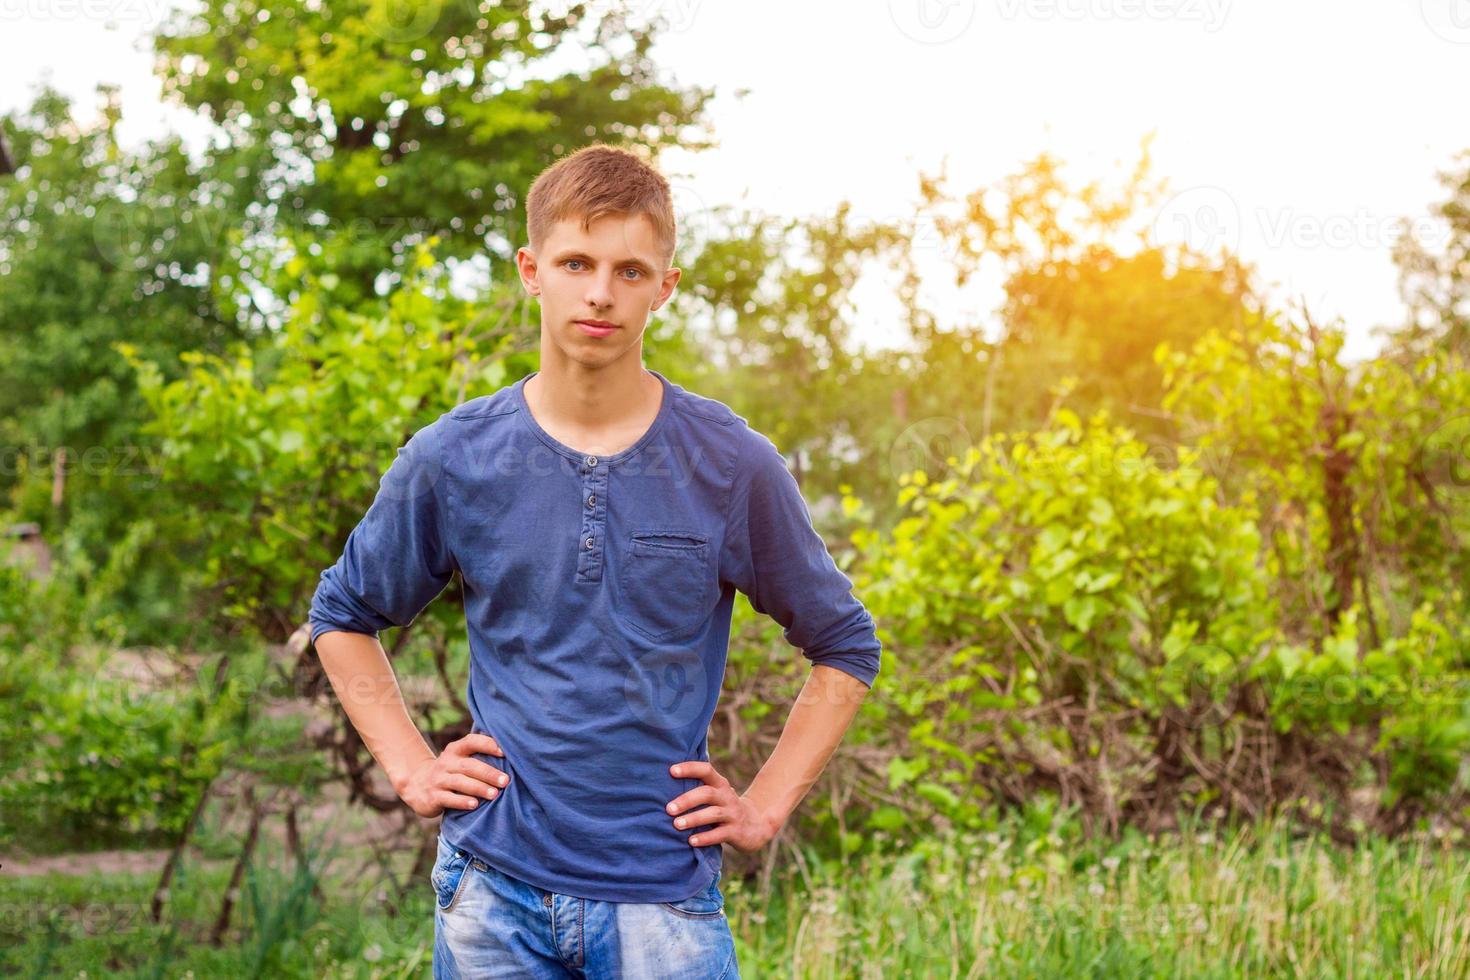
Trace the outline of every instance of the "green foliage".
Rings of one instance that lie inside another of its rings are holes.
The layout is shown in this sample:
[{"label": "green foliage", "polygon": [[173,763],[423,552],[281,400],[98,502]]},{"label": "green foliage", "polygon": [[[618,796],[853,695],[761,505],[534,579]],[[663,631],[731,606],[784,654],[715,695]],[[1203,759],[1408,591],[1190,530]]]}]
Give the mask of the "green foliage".
[{"label": "green foliage", "polygon": [[1427,601],[1444,616],[1463,620],[1467,608],[1454,590],[1470,571],[1470,554],[1462,544],[1470,530],[1470,495],[1466,491],[1466,433],[1470,431],[1470,363],[1451,350],[1414,357],[1384,356],[1356,366],[1342,363],[1342,330],[1309,324],[1302,329],[1273,317],[1260,317],[1229,333],[1210,333],[1189,351],[1158,350],[1170,388],[1166,404],[1185,423],[1183,435],[1203,449],[1206,462],[1232,495],[1258,500],[1283,633],[1311,645],[1321,645],[1350,607],[1360,607],[1363,645],[1371,648],[1410,631],[1415,612]]},{"label": "green foliage", "polygon": [[412,433],[466,398],[510,383],[531,369],[531,359],[512,352],[509,322],[519,311],[519,302],[490,300],[479,304],[456,298],[446,290],[447,271],[431,259],[432,240],[419,248],[409,278],[376,304],[344,309],[322,299],[323,281],[332,275],[306,257],[293,258],[286,271],[301,282],[282,329],[253,350],[241,349],[226,357],[186,354],[187,376],[166,384],[156,366],[123,349],[140,374],[139,386],[156,416],[147,429],[161,440],[164,484],[195,505],[177,515],[179,536],[204,547],[198,585],[221,598],[226,619],[244,619],[281,640],[303,621],[317,575],[337,557],[346,536],[370,503],[382,473]]},{"label": "green foliage", "polygon": [[[890,738],[889,791],[911,790],[944,818],[972,825],[978,818],[975,773],[1016,759],[1041,772],[1066,760],[1104,768],[1098,750],[1117,736],[1145,739],[1149,722],[1209,691],[1226,689],[1256,654],[1271,622],[1253,512],[1215,502],[1215,484],[1186,456],[1178,468],[1162,468],[1137,437],[1097,416],[1088,425],[1063,409],[1050,429],[1027,436],[997,436],[967,450],[947,480],[932,483],[921,470],[907,476],[899,499],[910,513],[887,535],[862,527],[853,536],[864,556],[857,587],[882,628],[886,648],[884,693],[870,718]],[[1124,751],[1112,760],[1111,791],[1121,797],[1142,778],[1147,758]]]},{"label": "green foliage", "polygon": [[[430,1],[423,3],[316,4],[210,3],[178,12],[155,40],[164,91],[217,120],[230,147],[267,149],[280,167],[256,174],[262,232],[304,233],[327,245],[350,301],[371,296],[378,273],[398,267],[405,247],[437,235],[442,256],[481,256],[488,245],[505,261],[525,237],[524,191],[552,158],[597,139],[656,150],[671,145],[700,148],[704,106],[714,92],[660,85],[649,55],[656,26],[631,23],[626,11],[575,4],[559,16],[521,0],[507,3]],[[586,65],[568,70],[563,61],[571,53]],[[506,262],[495,273],[513,282],[513,268]]]},{"label": "green foliage", "polygon": [[[138,432],[146,413],[129,366],[111,345],[124,340],[176,377],[178,352],[221,351],[245,333],[216,306],[212,278],[228,243],[224,233],[244,206],[227,181],[199,172],[177,137],[131,149],[118,143],[120,113],[112,91],[101,123],[82,123],[66,98],[47,87],[28,110],[0,117],[0,130],[18,168],[13,176],[0,179],[0,511],[40,524],[51,546],[99,566],[110,564],[113,548],[130,536],[129,525],[171,508],[154,486],[153,444]],[[159,638],[177,629],[178,617],[155,608],[179,574],[183,558],[163,542],[146,553],[116,591],[119,610],[127,608],[129,632]]]},{"label": "green foliage", "polygon": [[243,699],[208,681],[211,664],[201,664],[198,683],[180,683],[180,675],[159,681],[134,654],[115,654],[82,640],[88,635],[80,615],[88,600],[67,576],[33,582],[14,569],[0,568],[0,752],[0,845],[38,851],[60,846],[96,848],[118,843],[160,842],[180,832],[201,793],[238,746]]},{"label": "green foliage", "polygon": [[[1375,787],[1379,798],[1350,818],[1394,827],[1464,794],[1460,763],[1470,744],[1470,635],[1459,588],[1429,589],[1402,629],[1362,637],[1363,608],[1351,603],[1329,624],[1302,618],[1294,578],[1314,571],[1330,593],[1331,573],[1322,569],[1327,517],[1316,436],[1306,424],[1271,472],[1234,471],[1230,492],[1205,471],[1211,453],[1180,446],[1166,456],[1099,412],[1089,423],[1060,408],[1047,428],[1033,433],[996,436],[949,458],[946,479],[933,480],[921,469],[905,475],[898,501],[907,513],[890,531],[871,526],[872,511],[855,496],[844,499],[844,512],[856,522],[855,588],[875,615],[885,647],[884,671],[850,738],[866,770],[852,788],[864,811],[847,813],[846,825],[913,839],[942,826],[981,827],[991,804],[1034,803],[1053,797],[1082,807],[1089,820],[1117,821],[1168,800],[1251,810],[1257,798],[1315,796],[1345,804],[1349,788]],[[1262,539],[1258,501],[1317,501],[1318,537]],[[733,685],[750,725],[769,725],[757,704],[788,692],[749,690],[750,679],[770,665],[732,650]],[[1281,761],[1243,774],[1234,766],[1244,745]],[[1409,458],[1411,450],[1386,445],[1377,459]],[[1383,437],[1412,430],[1412,408]],[[843,832],[836,841],[846,851],[863,846]],[[813,815],[813,828],[839,831],[822,815]],[[1297,770],[1297,753],[1319,762]],[[1222,412],[1238,407],[1217,394]]]}]

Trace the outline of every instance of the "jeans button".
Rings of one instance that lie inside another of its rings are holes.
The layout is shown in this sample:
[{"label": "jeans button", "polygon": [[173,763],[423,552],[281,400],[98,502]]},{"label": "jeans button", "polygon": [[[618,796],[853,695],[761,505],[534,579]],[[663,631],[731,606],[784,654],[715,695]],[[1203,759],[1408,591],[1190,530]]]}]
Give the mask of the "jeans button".
[{"label": "jeans button", "polygon": [[550,908],[553,904],[553,899],[552,894],[548,893],[544,897],[543,902],[546,907]]}]

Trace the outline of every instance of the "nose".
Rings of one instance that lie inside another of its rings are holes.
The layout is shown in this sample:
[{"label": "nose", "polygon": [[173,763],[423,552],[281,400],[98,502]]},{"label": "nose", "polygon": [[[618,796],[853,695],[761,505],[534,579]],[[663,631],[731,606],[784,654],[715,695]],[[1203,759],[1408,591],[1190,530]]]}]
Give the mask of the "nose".
[{"label": "nose", "polygon": [[589,285],[586,300],[594,308],[601,310],[611,306],[613,302],[613,294],[611,284],[611,274],[605,272],[593,277]]}]

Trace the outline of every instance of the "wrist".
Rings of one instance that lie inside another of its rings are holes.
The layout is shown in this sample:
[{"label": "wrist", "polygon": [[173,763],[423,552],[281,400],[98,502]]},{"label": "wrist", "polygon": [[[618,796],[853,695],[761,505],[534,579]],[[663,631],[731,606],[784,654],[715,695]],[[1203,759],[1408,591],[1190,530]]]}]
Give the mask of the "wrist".
[{"label": "wrist", "polygon": [[402,799],[413,783],[416,773],[426,764],[431,764],[435,758],[431,753],[423,757],[415,759],[397,767],[388,774],[393,790]]},{"label": "wrist", "polygon": [[789,816],[789,811],[783,808],[747,795],[746,798],[752,805],[758,818],[762,823],[769,838],[773,838],[780,832]]}]

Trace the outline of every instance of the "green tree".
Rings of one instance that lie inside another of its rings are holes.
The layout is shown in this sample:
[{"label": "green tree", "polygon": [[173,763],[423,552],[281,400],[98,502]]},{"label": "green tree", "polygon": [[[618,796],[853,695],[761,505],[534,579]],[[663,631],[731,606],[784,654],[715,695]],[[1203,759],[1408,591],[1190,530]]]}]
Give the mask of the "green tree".
[{"label": "green tree", "polygon": [[[113,90],[101,90],[107,100],[100,124],[82,124],[65,96],[43,87],[28,109],[0,117],[0,127],[15,173],[0,177],[0,447],[0,497],[18,517],[39,522],[59,554],[75,552],[79,561],[103,564],[133,522],[169,509],[159,497],[152,467],[155,447],[137,431],[146,414],[130,368],[111,345],[126,339],[170,377],[179,375],[178,353],[189,350],[220,352],[246,334],[217,301],[215,274],[227,244],[225,231],[237,222],[244,207],[230,182],[204,177],[174,136],[136,148],[121,146],[117,134],[121,113]],[[152,571],[117,577],[122,589],[136,600],[164,591],[170,571],[157,563]],[[150,558],[165,563],[167,549],[150,549]]]},{"label": "green tree", "polygon": [[[1470,149],[1457,156],[1454,166],[1438,175],[1447,195],[1429,209],[1429,221],[1404,222],[1404,233],[1394,245],[1394,260],[1399,269],[1399,291],[1409,311],[1406,323],[1390,331],[1391,346],[1411,359],[1439,346],[1470,356]],[[1430,226],[1443,233],[1442,248],[1430,247],[1423,232]]]},{"label": "green tree", "polygon": [[[347,302],[372,293],[379,273],[396,268],[410,246],[436,235],[442,257],[492,256],[492,275],[514,278],[509,260],[525,235],[524,193],[538,172],[557,156],[597,139],[656,151],[670,145],[700,149],[704,107],[713,92],[660,85],[648,53],[659,24],[632,25],[622,6],[574,4],[556,17],[528,2],[450,2],[305,5],[249,1],[205,3],[198,11],[180,11],[155,40],[165,92],[210,115],[232,147],[269,148],[274,166],[256,171],[258,211],[250,227],[275,242],[308,233],[339,276],[334,299]],[[590,56],[593,63],[579,70],[556,69],[570,55]]]}]

